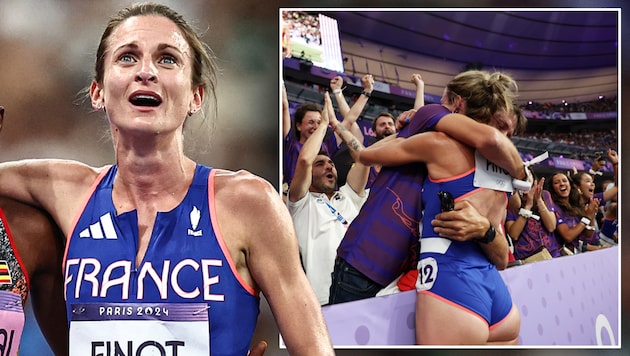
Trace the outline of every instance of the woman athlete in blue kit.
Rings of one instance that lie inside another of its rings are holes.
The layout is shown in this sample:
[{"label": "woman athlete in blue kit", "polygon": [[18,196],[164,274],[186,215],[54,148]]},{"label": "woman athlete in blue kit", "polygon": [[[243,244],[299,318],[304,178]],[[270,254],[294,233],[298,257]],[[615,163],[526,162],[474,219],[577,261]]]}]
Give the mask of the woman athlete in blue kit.
[{"label": "woman athlete in blue kit", "polygon": [[[507,197],[505,192],[476,187],[473,183],[477,171],[486,168],[476,163],[474,149],[440,132],[428,132],[414,135],[408,138],[398,138],[369,147],[360,152],[360,159],[362,163],[394,166],[414,162],[425,162],[428,170],[428,176],[422,187],[422,199],[424,211],[418,268],[416,315],[416,340],[418,344],[445,345],[482,345],[491,343],[508,344],[517,344],[520,327],[520,317],[507,289],[497,270],[507,267],[508,249],[502,226],[506,213]],[[468,84],[465,89],[454,90],[446,88],[441,104],[451,112],[458,111],[465,99],[470,102],[474,92],[489,93],[491,98],[487,102],[490,114],[485,116],[486,122],[508,136],[514,132],[522,118],[514,109],[511,95],[512,79],[504,74],[472,71],[460,74],[457,79]],[[449,192],[455,200],[457,209],[470,204],[490,220],[490,228],[482,238],[465,241],[457,241],[439,237],[430,222],[442,210],[438,192]]]}]

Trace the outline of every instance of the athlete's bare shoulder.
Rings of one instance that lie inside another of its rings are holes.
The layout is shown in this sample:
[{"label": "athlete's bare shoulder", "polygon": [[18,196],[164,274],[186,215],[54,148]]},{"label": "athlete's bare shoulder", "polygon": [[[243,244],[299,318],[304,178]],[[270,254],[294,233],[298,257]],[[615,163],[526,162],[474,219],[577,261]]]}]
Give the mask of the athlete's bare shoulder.
[{"label": "athlete's bare shoulder", "polygon": [[[265,179],[246,171],[238,171],[234,172],[222,170],[217,170],[215,174],[214,190],[215,204],[219,222],[225,230],[229,228],[236,235],[243,236],[247,241],[252,233],[259,233],[260,228],[267,228],[272,224],[279,222],[285,223],[283,214],[288,212],[277,190]],[[235,224],[240,226],[237,230],[230,224]]]},{"label": "athlete's bare shoulder", "polygon": [[267,180],[250,172],[245,170],[233,171],[221,169],[215,169],[215,186],[214,188],[217,195],[221,194],[230,196],[231,198],[244,199],[258,199],[262,198],[268,194],[279,195],[279,194]]}]

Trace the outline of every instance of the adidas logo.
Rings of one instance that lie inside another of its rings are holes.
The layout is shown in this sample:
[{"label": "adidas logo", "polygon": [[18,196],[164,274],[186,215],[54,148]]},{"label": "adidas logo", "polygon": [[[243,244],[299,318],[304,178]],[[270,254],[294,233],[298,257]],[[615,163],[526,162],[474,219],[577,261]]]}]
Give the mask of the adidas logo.
[{"label": "adidas logo", "polygon": [[79,233],[79,237],[83,238],[102,239],[118,239],[113,223],[112,218],[110,212],[101,216],[98,222],[92,224],[87,228],[83,230]]}]

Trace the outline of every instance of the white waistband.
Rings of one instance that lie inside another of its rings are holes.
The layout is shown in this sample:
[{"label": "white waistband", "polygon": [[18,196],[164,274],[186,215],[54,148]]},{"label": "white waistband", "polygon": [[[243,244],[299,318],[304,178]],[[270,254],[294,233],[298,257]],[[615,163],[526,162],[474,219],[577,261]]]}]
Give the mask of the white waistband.
[{"label": "white waistband", "polygon": [[436,237],[432,237],[428,238],[421,238],[420,243],[420,247],[421,253],[436,253],[443,254],[447,251],[451,244],[452,240],[444,238]]}]

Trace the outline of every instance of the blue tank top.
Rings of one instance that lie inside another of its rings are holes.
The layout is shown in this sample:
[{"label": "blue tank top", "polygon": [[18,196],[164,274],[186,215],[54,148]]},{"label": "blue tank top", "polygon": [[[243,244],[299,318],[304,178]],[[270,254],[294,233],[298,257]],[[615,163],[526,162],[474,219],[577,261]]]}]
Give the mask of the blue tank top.
[{"label": "blue tank top", "polygon": [[[413,163],[395,167],[382,167],[381,171],[377,174],[367,199],[360,211],[349,227],[337,251],[338,256],[375,282],[385,287],[402,273],[415,268],[418,255],[419,223],[422,218],[421,188],[427,171],[425,163]],[[432,130],[442,117],[450,113],[446,108],[438,104],[428,104],[418,110],[408,126],[399,132],[398,137],[409,137],[415,134]]]},{"label": "blue tank top", "polygon": [[[445,191],[450,192],[455,201],[461,200],[475,191],[484,188],[475,188],[473,183],[475,168],[453,177],[438,180],[426,179],[424,183],[422,195],[422,200],[424,208],[424,218],[422,222],[422,234],[421,243],[426,239],[438,237],[435,233],[431,222],[437,214],[441,212],[441,202],[438,196],[438,191]],[[469,264],[474,265],[487,265],[491,264],[477,243],[473,241],[452,241],[448,251],[459,256]]]},{"label": "blue tank top", "polygon": [[[245,355],[249,347],[259,312],[259,295],[239,277],[215,221],[214,186],[214,175],[209,167],[197,165],[193,181],[183,201],[173,210],[157,214],[153,232],[143,260],[140,265],[136,265],[135,258],[137,249],[138,229],[137,214],[135,210],[117,215],[112,199],[112,189],[118,166],[113,166],[98,178],[69,238],[64,265],[68,319],[71,320],[72,304],[81,303],[206,303],[210,329],[209,341],[212,355]],[[95,276],[87,275],[96,268],[100,271]]]}]

